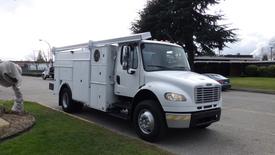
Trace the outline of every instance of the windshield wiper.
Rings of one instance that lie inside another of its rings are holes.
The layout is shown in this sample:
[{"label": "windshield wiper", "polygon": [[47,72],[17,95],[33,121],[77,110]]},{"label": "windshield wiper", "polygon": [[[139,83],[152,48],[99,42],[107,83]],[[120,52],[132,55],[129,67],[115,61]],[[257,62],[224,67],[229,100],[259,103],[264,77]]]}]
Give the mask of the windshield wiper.
[{"label": "windshield wiper", "polygon": [[172,69],[170,67],[158,65],[146,65],[149,67],[158,67],[162,69]]},{"label": "windshield wiper", "polygon": [[186,67],[182,66],[168,66],[154,65],[146,65],[149,67],[158,67],[162,69],[169,70],[181,70],[188,71],[188,69]]},{"label": "windshield wiper", "polygon": [[178,69],[182,69],[186,71],[187,70],[188,70],[186,67],[182,66],[174,66],[170,68]]}]

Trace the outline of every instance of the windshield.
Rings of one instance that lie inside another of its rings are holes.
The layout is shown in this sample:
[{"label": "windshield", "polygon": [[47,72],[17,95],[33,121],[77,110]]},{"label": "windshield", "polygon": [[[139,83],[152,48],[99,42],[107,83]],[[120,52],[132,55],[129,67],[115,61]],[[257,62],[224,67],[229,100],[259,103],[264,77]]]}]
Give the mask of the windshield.
[{"label": "windshield", "polygon": [[184,52],[183,48],[175,46],[159,44],[151,43],[142,43],[141,48],[143,60],[144,69],[147,71],[151,71],[170,70],[176,70],[189,71],[190,69],[187,59]]}]

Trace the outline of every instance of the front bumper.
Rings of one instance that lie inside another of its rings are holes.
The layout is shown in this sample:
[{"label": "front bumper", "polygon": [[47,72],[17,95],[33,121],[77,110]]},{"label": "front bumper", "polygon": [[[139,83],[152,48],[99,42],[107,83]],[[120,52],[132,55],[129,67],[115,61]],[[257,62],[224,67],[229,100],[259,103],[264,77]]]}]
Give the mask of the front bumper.
[{"label": "front bumper", "polygon": [[224,84],[226,85],[222,85],[222,89],[223,91],[231,88],[231,85],[229,84]]},{"label": "front bumper", "polygon": [[217,108],[215,109],[211,109],[211,110],[195,112],[187,113],[166,113],[166,118],[167,126],[170,128],[189,128],[196,127],[208,124],[219,121],[220,119],[221,112],[221,108]]}]

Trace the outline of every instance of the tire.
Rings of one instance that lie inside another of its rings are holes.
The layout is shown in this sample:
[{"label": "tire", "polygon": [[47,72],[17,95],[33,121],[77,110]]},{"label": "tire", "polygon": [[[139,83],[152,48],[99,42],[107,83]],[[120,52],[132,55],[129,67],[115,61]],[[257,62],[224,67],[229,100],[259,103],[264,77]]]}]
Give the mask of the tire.
[{"label": "tire", "polygon": [[78,112],[82,110],[83,106],[83,104],[78,102],[74,102],[72,98],[72,94],[69,88],[66,87],[62,89],[60,93],[59,100],[59,105],[61,105],[63,110],[64,111],[70,113]]},{"label": "tire", "polygon": [[140,102],[135,108],[133,118],[133,122],[137,135],[142,139],[150,142],[154,142],[160,140],[165,134],[167,127],[164,116],[164,114],[161,108],[157,102],[152,100],[147,100]]},{"label": "tire", "polygon": [[42,79],[45,80],[46,80],[47,77],[44,75],[42,75]]}]

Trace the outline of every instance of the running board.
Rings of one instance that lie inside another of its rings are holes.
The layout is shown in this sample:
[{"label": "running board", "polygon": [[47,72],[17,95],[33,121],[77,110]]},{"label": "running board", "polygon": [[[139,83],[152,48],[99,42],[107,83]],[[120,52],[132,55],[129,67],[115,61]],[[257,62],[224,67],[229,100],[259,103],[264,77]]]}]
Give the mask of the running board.
[{"label": "running board", "polygon": [[131,110],[132,106],[131,108],[131,103],[129,102],[116,102],[118,103],[114,103],[111,105],[115,108],[119,108],[124,109]]},{"label": "running board", "polygon": [[108,114],[115,117],[125,120],[129,120],[130,119],[131,107],[132,109],[131,104],[132,103],[125,101],[127,102],[121,102],[113,103],[111,108],[108,109]]},{"label": "running board", "polygon": [[108,114],[114,117],[119,118],[125,120],[129,120],[130,118],[128,114],[119,112],[117,111],[110,111]]}]

